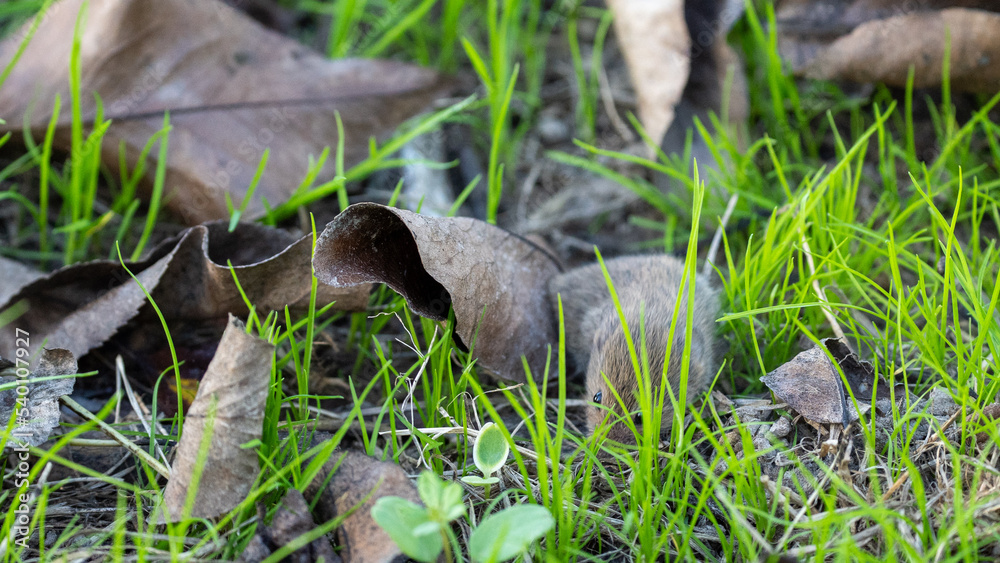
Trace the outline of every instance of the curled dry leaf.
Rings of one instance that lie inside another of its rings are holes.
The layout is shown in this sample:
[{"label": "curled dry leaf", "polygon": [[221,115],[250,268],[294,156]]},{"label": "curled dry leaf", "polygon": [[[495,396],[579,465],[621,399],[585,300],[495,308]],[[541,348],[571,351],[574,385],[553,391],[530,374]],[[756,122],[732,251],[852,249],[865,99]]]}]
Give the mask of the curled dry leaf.
[{"label": "curled dry leaf", "polygon": [[535,374],[544,367],[548,345],[557,342],[557,335],[547,295],[548,280],[560,270],[556,261],[539,247],[516,235],[475,219],[428,217],[371,203],[360,203],[348,208],[327,225],[316,245],[314,267],[319,280],[336,287],[348,287],[369,282],[384,283],[402,295],[415,313],[440,321],[447,320],[449,305],[454,307],[457,333],[464,345],[470,347],[481,366],[505,379],[524,382],[523,355]]},{"label": "curled dry leaf", "polygon": [[639,117],[650,138],[659,143],[674,117],[674,108],[682,96],[690,70],[690,54],[691,44],[684,15],[684,2],[680,0],[608,0],[608,5],[613,13],[616,36],[628,66],[630,76],[638,98]]},{"label": "curled dry leaf", "polygon": [[[275,552],[316,527],[308,506],[301,492],[292,488],[287,490],[269,525],[264,524],[266,514],[263,505],[258,504],[258,525],[256,534],[238,560],[246,563],[259,563],[265,560]],[[324,535],[289,554],[282,560],[291,563],[309,563],[322,560],[331,563],[342,561],[335,553],[330,543]]]},{"label": "curled dry leaf", "polygon": [[984,10],[961,8],[916,11],[878,2],[855,2],[849,10],[840,10],[838,17],[825,21],[803,15],[803,3],[797,3],[779,12],[779,27],[782,31],[781,52],[799,74],[813,78],[869,83],[878,82],[905,88],[910,67],[914,68],[914,86],[920,88],[941,85],[945,49],[950,49],[949,68],[951,87],[956,90],[993,94],[1000,88],[1000,40],[1000,14]]},{"label": "curled dry leaf", "polygon": [[[731,133],[742,146],[746,143],[739,125],[746,122],[749,116],[749,88],[740,56],[725,40],[732,24],[743,14],[743,2],[716,0],[703,0],[698,2],[688,2],[685,8],[685,17],[692,44],[690,52],[690,70],[682,96],[674,108],[674,116],[660,142],[660,146],[664,153],[682,155],[689,150],[691,160],[701,167],[703,177],[708,177],[707,168],[717,169],[724,163],[716,161],[717,155],[713,153],[704,137],[697,132],[696,119],[706,125],[712,124],[711,113],[719,115],[721,125],[728,125]],[[661,189],[677,192],[687,190],[675,180],[665,176],[658,176],[658,183]],[[688,133],[694,131],[688,146]]]},{"label": "curled dry leaf", "polygon": [[[112,121],[101,147],[101,158],[111,170],[119,170],[119,146],[124,143],[126,163],[135,168],[144,146],[163,127],[163,113],[170,110],[171,126],[167,163],[165,204],[191,224],[228,217],[226,195],[241,203],[265,149],[271,148],[269,161],[247,210],[250,217],[264,212],[264,199],[273,206],[285,201],[306,174],[310,155],[318,157],[325,147],[338,145],[336,113],[343,119],[345,163],[348,167],[366,158],[370,137],[384,138],[404,120],[419,112],[446,89],[439,74],[431,70],[392,61],[360,60],[329,60],[294,41],[273,32],[218,0],[159,0],[89,0],[81,38],[81,102],[84,119],[92,122],[97,114],[94,94],[101,97],[105,117]],[[70,148],[69,63],[75,25],[83,0],[64,0],[51,6],[0,93],[0,113],[6,121],[5,131],[19,131],[26,118],[34,139],[41,139],[58,94],[63,102],[53,141],[56,148]],[[0,44],[0,68],[9,64],[27,33],[27,26]],[[329,161],[319,180],[333,178],[333,163]]]},{"label": "curled dry leaf", "polygon": [[870,362],[862,360],[841,340],[834,338],[823,339],[822,343],[837,361],[849,385],[853,395],[863,409],[869,404],[872,396],[872,387],[876,385],[875,396],[877,400],[886,399],[905,400],[907,390],[904,384],[897,384],[893,389],[883,380],[877,376],[874,366]]},{"label": "curled dry leaf", "polygon": [[[419,494],[404,471],[396,464],[376,460],[361,453],[348,451],[341,456],[335,453],[306,491],[307,498],[320,497],[316,503],[316,515],[323,520],[328,520],[353,510],[337,531],[337,539],[345,563],[386,563],[397,560],[401,552],[385,531],[371,518],[371,509],[380,497],[395,496],[420,504]],[[328,485],[320,490],[321,485],[326,483],[329,472],[336,470]]]},{"label": "curled dry leaf", "polygon": [[[206,319],[223,317],[229,313],[244,314],[248,311],[227,264],[231,261],[244,293],[259,311],[280,310],[285,306],[302,307],[308,303],[311,281],[312,235],[298,239],[281,230],[254,224],[239,224],[233,233],[223,221],[190,228],[155,248],[144,261],[127,264],[153,298],[167,319]],[[0,328],[0,355],[13,356],[15,326],[30,333],[34,344],[67,349],[77,358],[105,342],[127,322],[149,308],[147,297],[118,262],[96,261],[69,266],[26,285],[0,304],[0,313],[23,301],[29,309],[13,324]],[[360,310],[366,307],[369,287],[363,286],[345,291],[319,285],[317,304],[336,302],[340,310]],[[0,288],[9,280],[0,278]]]},{"label": "curled dry leaf", "polygon": [[[255,448],[242,448],[243,443],[261,439],[264,409],[269,385],[274,345],[248,334],[242,322],[230,315],[228,324],[217,351],[202,380],[196,397],[185,417],[183,431],[172,466],[170,479],[163,494],[165,514],[161,513],[161,520],[176,522],[184,517],[213,518],[230,510],[245,498],[258,474],[258,455]],[[198,488],[190,514],[185,514],[185,503],[195,470],[200,472]]]},{"label": "curled dry leaf", "polygon": [[60,418],[59,397],[72,393],[75,379],[67,377],[42,381],[31,381],[40,378],[77,374],[76,360],[69,351],[62,349],[44,349],[36,366],[29,374],[19,369],[27,370],[23,362],[13,362],[6,368],[0,367],[0,386],[12,386],[0,391],[0,420],[9,421],[13,413],[14,426],[6,445],[8,449],[38,446],[47,440],[53,428],[57,426]]}]

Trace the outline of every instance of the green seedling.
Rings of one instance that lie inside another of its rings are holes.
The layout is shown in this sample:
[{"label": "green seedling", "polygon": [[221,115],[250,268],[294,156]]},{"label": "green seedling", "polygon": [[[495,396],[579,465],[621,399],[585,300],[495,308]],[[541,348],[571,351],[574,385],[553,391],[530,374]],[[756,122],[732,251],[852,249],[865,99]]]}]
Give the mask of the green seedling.
[{"label": "green seedling", "polygon": [[473,449],[473,461],[484,477],[471,475],[460,478],[463,482],[475,486],[485,486],[485,497],[489,498],[491,485],[499,482],[499,478],[491,475],[502,467],[506,462],[510,449],[505,436],[499,427],[490,421],[482,427]]},{"label": "green seedling", "polygon": [[373,519],[384,529],[404,554],[418,561],[427,562],[436,561],[443,548],[447,562],[453,561],[450,541],[455,541],[449,523],[465,514],[465,507],[462,500],[462,488],[457,484],[443,482],[434,472],[426,471],[418,479],[418,493],[425,506],[420,506],[408,500],[396,496],[383,497],[376,502],[371,511]]},{"label": "green seedling", "polygon": [[493,563],[511,559],[526,551],[533,542],[546,534],[554,525],[554,520],[549,510],[542,506],[525,504],[514,506],[487,517],[477,528],[472,531],[469,543],[469,553],[473,560],[485,563]]}]

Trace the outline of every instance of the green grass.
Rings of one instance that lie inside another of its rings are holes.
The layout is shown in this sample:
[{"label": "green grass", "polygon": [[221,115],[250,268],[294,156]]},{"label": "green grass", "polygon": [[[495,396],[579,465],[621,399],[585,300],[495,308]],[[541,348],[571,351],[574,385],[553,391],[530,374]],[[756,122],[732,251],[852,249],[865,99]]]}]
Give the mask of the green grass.
[{"label": "green grass", "polygon": [[[746,58],[751,102],[750,142],[744,147],[714,116],[695,131],[720,164],[695,170],[685,158],[660,154],[650,159],[604,149],[597,131],[600,105],[596,74],[610,20],[605,11],[567,3],[546,11],[539,0],[304,1],[288,3],[301,11],[338,17],[321,42],[330,56],[386,56],[473,74],[482,82],[478,96],[413,121],[354,168],[345,169],[336,146],[337,177],[319,184],[316,179],[330,152],[318,155],[289,202],[273,202],[263,222],[274,225],[327,196],[347,205],[346,185],[398,164],[397,149],[416,136],[456,120],[469,125],[488,158],[484,179],[468,188],[487,192],[487,220],[497,222],[523,163],[522,144],[538,117],[550,41],[567,40],[573,74],[577,146],[546,152],[544,158],[609,178],[642,198],[655,213],[633,221],[648,233],[647,247],[687,255],[688,281],[698,266],[698,242],[713,234],[730,194],[740,195],[712,274],[724,301],[718,332],[729,348],[713,389],[738,398],[765,392],[759,378],[840,327],[852,347],[891,385],[903,382],[910,392],[890,409],[892,425],[879,425],[866,415],[850,430],[855,439],[824,458],[818,455],[823,436],[801,423],[782,438],[769,432],[783,408],[761,414],[697,397],[661,446],[647,424],[636,448],[616,449],[573,431],[567,399],[579,398],[579,385],[567,380],[564,343],[552,350],[550,364],[522,387],[497,389],[455,343],[453,321],[440,325],[413,315],[399,296],[382,287],[371,296],[369,312],[347,315],[320,308],[313,297],[307,314],[252,311],[247,328],[276,345],[262,439],[257,445],[262,469],[247,500],[216,522],[190,520],[158,530],[145,520],[162,494],[162,481],[141,457],[134,483],[97,473],[59,455],[69,442],[95,424],[68,425],[59,441],[32,453],[101,482],[116,513],[97,531],[78,517],[52,524],[44,509],[77,485],[53,481],[36,488],[31,528],[57,538],[38,555],[44,561],[66,556],[235,558],[254,535],[257,502],[272,516],[283,491],[305,486],[344,440],[381,459],[410,464],[418,458],[447,478],[475,471],[462,429],[492,420],[511,437],[510,412],[526,422],[515,435],[510,470],[491,498],[536,503],[550,509],[557,523],[532,554],[537,561],[642,560],[764,560],[788,553],[804,559],[839,561],[992,560],[1000,532],[995,513],[998,424],[983,413],[1000,391],[995,375],[1000,344],[997,232],[1000,227],[1000,126],[989,117],[1000,96],[979,100],[981,109],[960,118],[947,83],[936,101],[910,88],[899,94],[878,86],[868,101],[849,98],[831,84],[789,78],[776,52],[774,12],[768,2],[751,9],[730,37]],[[52,130],[0,169],[0,205],[14,209],[16,238],[0,253],[49,267],[113,255],[118,240],[124,256],[139,256],[161,220],[158,197],[140,204],[136,185],[145,173],[154,177],[154,194],[163,194],[163,166],[108,173],[97,160],[107,120],[84,126],[80,118],[78,53],[73,60],[73,149],[64,162],[52,152]],[[311,446],[319,399],[307,387],[317,336],[338,326],[357,356],[348,373],[350,407],[331,438]],[[641,398],[643,420],[657,420],[665,403],[683,403],[687,390],[651,389],[641,341],[631,344],[631,360],[645,382]],[[947,428],[927,411],[925,396],[943,389],[961,408]],[[0,30],[27,20],[42,2],[11,2],[0,6]],[[919,154],[915,118],[926,110],[932,116],[937,152]],[[585,64],[577,28],[586,17],[599,29],[591,65]],[[479,523],[491,504],[469,488],[467,506]],[[653,175],[667,175],[687,190],[665,194],[655,186]],[[143,152],[166,151],[170,127],[166,116],[162,130]],[[107,213],[94,214],[94,202],[105,188],[111,193]],[[8,543],[0,561],[20,561],[25,551]],[[6,487],[0,493],[4,507],[28,490]],[[433,436],[425,428],[456,428],[455,439]],[[16,519],[8,509],[0,533],[6,538]],[[875,396],[851,396],[850,401],[875,408]],[[177,439],[179,424],[170,424],[161,439]],[[369,372],[367,385],[349,375]],[[31,469],[37,484],[44,462]],[[113,399],[97,415],[113,413]],[[363,402],[379,412],[362,415]],[[411,424],[411,406],[423,424]]]}]

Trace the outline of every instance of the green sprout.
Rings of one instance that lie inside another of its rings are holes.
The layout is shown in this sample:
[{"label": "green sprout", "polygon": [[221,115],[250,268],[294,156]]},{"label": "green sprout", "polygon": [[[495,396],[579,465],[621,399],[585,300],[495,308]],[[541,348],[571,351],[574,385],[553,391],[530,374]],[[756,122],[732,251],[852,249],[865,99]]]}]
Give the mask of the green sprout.
[{"label": "green sprout", "polygon": [[491,476],[505,464],[510,450],[507,440],[502,430],[490,421],[482,427],[476,440],[473,451],[473,459],[476,466],[484,477],[471,475],[460,478],[463,482],[475,486],[485,486],[485,497],[489,498],[491,485],[499,482],[499,477]]}]

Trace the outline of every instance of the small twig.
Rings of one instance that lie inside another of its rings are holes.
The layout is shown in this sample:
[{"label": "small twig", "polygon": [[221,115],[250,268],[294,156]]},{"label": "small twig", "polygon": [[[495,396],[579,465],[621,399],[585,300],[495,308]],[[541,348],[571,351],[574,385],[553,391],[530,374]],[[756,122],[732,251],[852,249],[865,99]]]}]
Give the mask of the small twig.
[{"label": "small twig", "polygon": [[144,461],[158,473],[164,477],[169,479],[170,475],[170,469],[151,456],[146,452],[126,437],[105,422],[99,419],[94,415],[67,395],[64,395],[60,398],[65,405],[75,412],[83,417],[96,423],[110,437],[116,441],[124,448]]},{"label": "small twig", "polygon": [[[462,434],[466,433],[474,439],[478,439],[479,430],[460,426],[455,426],[451,427],[437,427],[417,428],[416,430],[434,439],[446,434]],[[518,445],[512,447],[537,463],[540,459],[535,452]],[[414,432],[408,429],[398,429],[394,430],[383,431],[378,435],[389,435],[394,433],[398,436],[404,436],[413,435]],[[554,466],[552,460],[546,457],[545,460],[550,466]]]},{"label": "small twig", "polygon": [[631,130],[618,113],[616,107],[613,95],[604,65],[602,64],[598,66],[598,80],[600,93],[603,105],[606,112],[612,125],[625,142],[634,142],[635,136]]},{"label": "small twig", "polygon": [[733,194],[728,201],[727,206],[720,220],[720,223],[713,237],[703,268],[703,275],[707,276],[711,273],[722,238],[726,226],[730,218],[739,199],[739,194]]},{"label": "small twig", "polygon": [[815,291],[821,302],[821,309],[831,326],[836,337],[841,340],[849,349],[851,344],[849,344],[842,329],[830,310],[825,292],[816,277],[816,270],[809,244],[805,236],[801,235],[801,240],[807,263],[809,267],[812,278],[812,284]]}]

